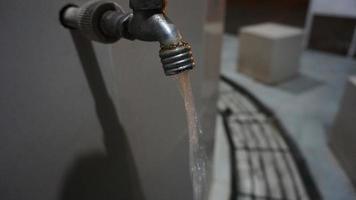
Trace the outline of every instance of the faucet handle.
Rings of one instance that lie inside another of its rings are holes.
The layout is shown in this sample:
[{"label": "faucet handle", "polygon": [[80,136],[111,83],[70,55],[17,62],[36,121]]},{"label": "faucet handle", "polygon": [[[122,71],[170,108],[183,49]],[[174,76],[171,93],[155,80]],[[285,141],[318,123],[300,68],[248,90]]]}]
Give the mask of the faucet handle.
[{"label": "faucet handle", "polygon": [[118,35],[107,34],[102,26],[102,20],[105,14],[110,11],[113,11],[119,15],[123,15],[125,14],[122,8],[118,4],[114,2],[98,1],[90,1],[79,7],[75,6],[66,6],[62,12],[61,20],[64,25],[68,27],[73,29],[77,29],[83,33],[88,39],[93,40],[104,43],[111,43],[115,42],[120,39],[120,36]]}]

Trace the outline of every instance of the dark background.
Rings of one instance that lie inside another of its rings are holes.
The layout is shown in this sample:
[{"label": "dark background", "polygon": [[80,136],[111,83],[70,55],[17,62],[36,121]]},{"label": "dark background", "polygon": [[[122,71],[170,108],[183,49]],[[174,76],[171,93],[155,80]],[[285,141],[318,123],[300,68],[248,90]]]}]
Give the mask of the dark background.
[{"label": "dark background", "polygon": [[[239,29],[244,26],[266,22],[275,22],[294,26],[302,28],[304,27],[309,1],[307,0],[267,0],[263,1],[259,0],[227,0],[226,12],[225,29],[226,32],[232,34],[237,34]],[[354,28],[356,24],[356,20],[355,19],[315,15],[309,44],[309,48],[338,54],[342,55],[346,55],[351,41]]]}]

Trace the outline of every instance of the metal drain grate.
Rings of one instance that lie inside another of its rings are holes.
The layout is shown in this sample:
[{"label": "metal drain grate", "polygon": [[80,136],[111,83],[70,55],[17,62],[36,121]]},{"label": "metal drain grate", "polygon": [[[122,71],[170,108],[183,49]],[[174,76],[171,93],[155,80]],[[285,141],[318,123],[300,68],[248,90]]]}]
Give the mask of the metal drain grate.
[{"label": "metal drain grate", "polygon": [[231,199],[247,200],[252,199],[265,200],[299,200],[320,199],[319,194],[309,173],[295,145],[284,135],[283,131],[279,126],[271,111],[267,109],[243,89],[234,84],[228,79],[223,77],[220,88],[220,97],[218,103],[218,107],[222,114],[226,133],[230,141],[232,169],[233,180],[232,181],[232,194]]}]

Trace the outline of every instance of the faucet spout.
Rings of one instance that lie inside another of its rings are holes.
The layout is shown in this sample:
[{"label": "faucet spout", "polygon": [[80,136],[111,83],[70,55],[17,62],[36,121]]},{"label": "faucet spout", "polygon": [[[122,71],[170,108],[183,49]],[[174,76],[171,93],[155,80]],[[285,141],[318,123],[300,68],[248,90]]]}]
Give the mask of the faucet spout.
[{"label": "faucet spout", "polygon": [[152,42],[160,42],[160,47],[159,56],[160,56],[164,71],[166,75],[174,75],[193,68],[195,64],[190,45],[182,39],[180,32],[175,25],[167,16],[164,11],[164,0],[131,0],[130,5],[133,9],[133,13],[125,13],[120,6],[113,2],[109,2],[95,1],[85,4],[81,7],[71,6],[67,7],[62,13],[62,22],[66,27],[78,29],[90,39],[105,43],[112,43],[122,38]]},{"label": "faucet spout", "polygon": [[178,29],[167,16],[165,13],[159,10],[141,10],[139,11],[134,11],[131,19],[128,25],[128,31],[132,36],[133,38],[138,39],[144,41],[155,41],[159,42],[161,48],[159,52],[164,71],[166,75],[175,75],[181,72],[192,69],[195,65],[195,63],[191,49],[190,45],[184,41]]}]

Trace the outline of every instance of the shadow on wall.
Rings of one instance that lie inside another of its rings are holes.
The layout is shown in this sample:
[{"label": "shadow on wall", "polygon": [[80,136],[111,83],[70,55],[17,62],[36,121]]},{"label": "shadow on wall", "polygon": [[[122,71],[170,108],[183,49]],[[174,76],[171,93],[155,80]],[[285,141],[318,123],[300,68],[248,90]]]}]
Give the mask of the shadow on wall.
[{"label": "shadow on wall", "polygon": [[100,124],[103,130],[104,136],[103,136],[106,149],[106,153],[95,152],[79,157],[68,172],[67,176],[65,180],[62,192],[60,199],[65,200],[117,200],[121,199],[140,200],[145,200],[139,183],[138,176],[131,151],[127,140],[125,132],[121,124],[113,102],[107,90],[91,42],[80,36],[78,32],[72,31],[71,33],[88,83],[95,102],[96,110]]}]

